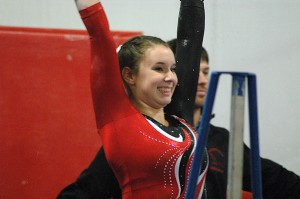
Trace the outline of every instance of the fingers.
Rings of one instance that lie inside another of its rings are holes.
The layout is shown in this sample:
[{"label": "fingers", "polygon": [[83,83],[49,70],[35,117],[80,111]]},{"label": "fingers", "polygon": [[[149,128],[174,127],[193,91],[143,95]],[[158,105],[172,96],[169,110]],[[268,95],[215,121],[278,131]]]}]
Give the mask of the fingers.
[{"label": "fingers", "polygon": [[79,11],[84,9],[100,1],[98,0],[75,0],[76,5]]}]

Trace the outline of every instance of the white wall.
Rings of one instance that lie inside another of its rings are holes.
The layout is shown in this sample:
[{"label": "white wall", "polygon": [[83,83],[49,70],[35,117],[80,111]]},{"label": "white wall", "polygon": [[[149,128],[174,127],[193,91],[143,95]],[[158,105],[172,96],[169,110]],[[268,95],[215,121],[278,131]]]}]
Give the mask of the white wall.
[{"label": "white wall", "polygon": [[[287,168],[300,175],[300,136],[299,132],[300,126],[300,91],[300,28],[298,20],[300,19],[300,1],[296,0],[283,1],[279,0],[248,1],[234,0],[229,1],[219,0],[206,0],[206,26],[204,44],[210,54],[212,70],[224,70],[253,72],[257,74],[258,82],[258,96],[261,156],[267,157],[280,163]],[[176,36],[177,20],[180,0],[103,0],[112,30],[133,30],[142,31],[146,34],[158,36],[164,39],[171,39]],[[54,0],[50,1],[42,0],[0,0],[0,25],[58,28],[83,29],[84,28],[78,15],[73,0]],[[216,117],[213,121],[214,124],[229,128],[230,92],[230,77],[223,76],[220,83],[214,110]],[[248,133],[246,132],[245,141],[248,142]]]}]

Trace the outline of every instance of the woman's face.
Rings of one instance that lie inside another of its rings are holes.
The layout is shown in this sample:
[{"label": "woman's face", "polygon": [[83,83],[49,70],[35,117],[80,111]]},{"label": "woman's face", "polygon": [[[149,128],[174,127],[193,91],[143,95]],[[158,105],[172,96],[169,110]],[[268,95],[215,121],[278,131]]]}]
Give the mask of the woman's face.
[{"label": "woman's face", "polygon": [[140,105],[144,105],[149,106],[153,108],[160,108],[164,107],[171,102],[171,98],[175,89],[178,80],[175,71],[175,60],[174,55],[170,48],[166,47],[162,45],[157,45],[150,48],[145,51],[145,55],[138,66],[138,72],[134,76],[134,84],[131,89],[135,102]]}]

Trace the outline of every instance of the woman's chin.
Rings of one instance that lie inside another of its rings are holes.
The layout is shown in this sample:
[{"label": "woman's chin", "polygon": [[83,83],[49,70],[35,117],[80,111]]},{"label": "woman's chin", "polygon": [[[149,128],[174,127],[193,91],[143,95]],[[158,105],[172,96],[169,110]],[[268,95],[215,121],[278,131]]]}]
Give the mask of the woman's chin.
[{"label": "woman's chin", "polygon": [[162,102],[163,106],[164,107],[171,103],[171,99],[167,99]]}]

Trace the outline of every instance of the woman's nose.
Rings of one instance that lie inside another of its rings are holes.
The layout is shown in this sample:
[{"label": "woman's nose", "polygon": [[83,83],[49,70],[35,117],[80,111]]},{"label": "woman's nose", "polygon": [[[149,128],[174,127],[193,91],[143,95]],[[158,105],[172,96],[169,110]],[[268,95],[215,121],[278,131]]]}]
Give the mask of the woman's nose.
[{"label": "woman's nose", "polygon": [[177,74],[170,70],[166,72],[165,75],[165,81],[170,81],[174,79],[175,79],[176,75]]}]

